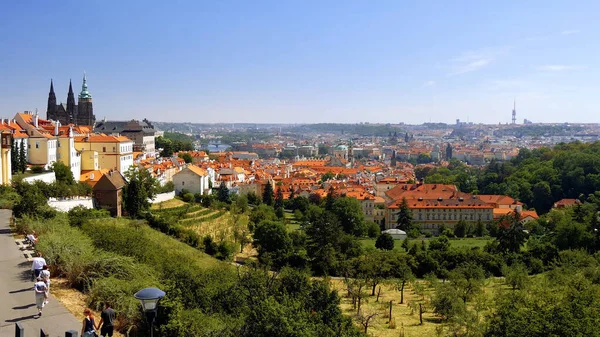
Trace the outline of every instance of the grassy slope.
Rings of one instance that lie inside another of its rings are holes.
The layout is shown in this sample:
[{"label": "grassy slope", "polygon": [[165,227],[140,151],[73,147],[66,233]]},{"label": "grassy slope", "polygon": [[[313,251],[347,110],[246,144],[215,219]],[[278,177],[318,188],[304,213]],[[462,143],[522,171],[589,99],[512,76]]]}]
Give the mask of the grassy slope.
[{"label": "grassy slope", "polygon": [[[451,246],[457,248],[465,247],[468,248],[478,247],[483,248],[492,239],[486,238],[463,238],[461,239],[451,239],[450,242]],[[376,239],[368,238],[364,238],[359,240],[364,248],[375,248],[375,243]],[[395,244],[394,249],[402,249],[401,247],[403,240],[395,240],[394,242]],[[421,239],[413,239],[415,240],[410,240],[411,244],[418,243],[420,244]],[[425,238],[424,240],[427,245],[429,244],[429,239]]]}]

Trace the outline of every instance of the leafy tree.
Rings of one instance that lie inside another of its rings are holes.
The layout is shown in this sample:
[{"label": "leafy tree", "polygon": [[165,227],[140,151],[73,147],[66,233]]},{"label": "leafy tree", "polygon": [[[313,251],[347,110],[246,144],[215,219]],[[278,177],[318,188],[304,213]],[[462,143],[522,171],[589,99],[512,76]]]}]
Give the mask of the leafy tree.
[{"label": "leafy tree", "polygon": [[402,230],[408,233],[410,231],[413,229],[412,216],[412,212],[409,207],[406,198],[403,198],[400,207],[398,214],[397,212],[398,217],[397,222],[397,228]]},{"label": "leafy tree", "polygon": [[70,185],[74,184],[74,179],[73,174],[70,168],[66,165],[61,162],[57,161],[58,162],[54,162],[52,166],[52,170],[54,171],[55,175],[57,181],[65,184]]},{"label": "leafy tree", "polygon": [[375,243],[375,247],[378,249],[385,250],[393,250],[394,248],[394,240],[392,236],[390,234],[386,233],[382,233],[377,239]]},{"label": "leafy tree", "polygon": [[290,238],[288,235],[285,225],[279,222],[271,221],[261,221],[255,228],[253,238],[254,238],[253,245],[258,250],[259,258],[262,262],[268,261],[272,261],[276,267],[281,267],[285,262],[292,248],[292,243]]},{"label": "leafy tree", "polygon": [[366,223],[367,233],[368,237],[373,238],[377,238],[380,234],[381,230],[379,225],[376,223],[372,221],[370,221]]},{"label": "leafy tree", "polygon": [[512,287],[513,290],[524,289],[528,282],[528,274],[527,269],[524,264],[519,263],[515,263],[510,266],[505,266],[502,271],[505,278],[505,282]]},{"label": "leafy tree", "polygon": [[496,239],[498,245],[498,249],[503,252],[519,252],[521,246],[526,242],[527,235],[524,231],[524,227],[520,222],[520,214],[516,211],[501,220]]},{"label": "leafy tree", "polygon": [[249,220],[250,223],[257,224],[261,222],[266,220],[273,221],[277,219],[277,218],[272,207],[270,207],[265,204],[261,204],[256,207],[254,207],[250,213]]},{"label": "leafy tree", "polygon": [[150,205],[148,199],[152,199],[155,197],[158,184],[155,178],[146,170],[139,170],[132,166],[125,174],[126,180],[128,182],[124,188],[123,203],[128,214],[133,218],[137,218],[141,216],[143,212],[147,211]]},{"label": "leafy tree", "polygon": [[265,186],[262,197],[262,202],[267,205],[269,206],[273,206],[274,202],[274,194],[273,187],[270,182],[269,180]]},{"label": "leafy tree", "polygon": [[482,267],[472,262],[468,262],[458,267],[450,272],[450,276],[449,278],[451,283],[456,289],[459,296],[463,301],[465,303],[482,290],[483,283],[485,279],[485,274]]},{"label": "leafy tree", "polygon": [[235,204],[237,208],[240,213],[245,213],[248,209],[248,202],[249,204],[248,197],[245,195],[239,195],[235,200]]},{"label": "leafy tree", "polygon": [[364,213],[363,212],[359,202],[355,198],[345,197],[335,198],[331,210],[336,216],[341,223],[344,232],[357,236],[364,236],[366,232]]},{"label": "leafy tree", "polygon": [[487,232],[486,225],[479,219],[476,224],[474,234],[478,237],[483,237],[487,235]]},{"label": "leafy tree", "polygon": [[435,313],[443,317],[443,319],[448,320],[460,315],[466,308],[459,296],[457,289],[450,284],[446,283],[438,283],[434,294],[431,301],[431,304]]},{"label": "leafy tree", "polygon": [[400,304],[404,304],[404,292],[406,284],[410,282],[414,279],[413,273],[406,256],[397,255],[395,260],[392,263],[393,276],[396,278],[396,289],[401,292]]},{"label": "leafy tree", "polygon": [[325,182],[335,178],[335,174],[330,171],[321,176],[321,182]]},{"label": "leafy tree", "polygon": [[180,153],[179,152],[178,157],[183,159],[185,162],[186,163],[192,163],[193,161],[193,159],[190,153],[184,152],[186,153]]}]

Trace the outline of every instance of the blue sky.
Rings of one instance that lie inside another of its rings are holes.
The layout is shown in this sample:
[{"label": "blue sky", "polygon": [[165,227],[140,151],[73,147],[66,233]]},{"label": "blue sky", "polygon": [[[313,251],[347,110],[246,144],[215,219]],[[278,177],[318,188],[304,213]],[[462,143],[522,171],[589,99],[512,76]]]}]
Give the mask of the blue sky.
[{"label": "blue sky", "polygon": [[66,101],[69,78],[73,78],[74,90],[80,91],[82,72],[86,71],[96,117],[111,119],[147,118],[158,121],[311,123],[316,122],[374,122],[407,123],[471,121],[488,123],[509,122],[514,97],[519,122],[526,118],[536,122],[598,122],[600,47],[600,2],[594,1],[342,1],[35,1],[5,1],[0,9],[0,117],[11,117],[18,111],[38,109],[45,116],[49,82],[53,77],[58,101]]}]

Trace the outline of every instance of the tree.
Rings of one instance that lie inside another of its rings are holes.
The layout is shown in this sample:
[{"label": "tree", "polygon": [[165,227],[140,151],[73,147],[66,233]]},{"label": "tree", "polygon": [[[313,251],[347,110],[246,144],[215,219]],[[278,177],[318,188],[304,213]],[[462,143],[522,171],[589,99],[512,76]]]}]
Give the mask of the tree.
[{"label": "tree", "polygon": [[274,202],[274,194],[273,187],[270,182],[269,180],[265,186],[262,197],[262,202],[267,205],[269,206],[273,206]]},{"label": "tree", "polygon": [[144,211],[148,210],[150,204],[148,199],[152,199],[155,197],[158,184],[155,178],[146,170],[139,170],[133,167],[126,172],[125,177],[128,182],[124,188],[123,203],[130,217],[137,218],[141,216]]},{"label": "tree", "polygon": [[27,168],[27,161],[25,147],[25,142],[23,139],[20,143],[19,155],[18,162],[19,163],[18,167],[21,173],[24,173]]},{"label": "tree", "polygon": [[382,233],[377,239],[375,243],[375,247],[378,249],[385,250],[393,250],[394,248],[394,240],[393,238],[390,234],[386,233]]},{"label": "tree", "polygon": [[292,243],[284,224],[274,221],[261,221],[255,228],[253,237],[254,239],[253,246],[256,247],[259,255],[259,259],[263,262],[272,261],[275,267],[279,267],[283,266],[292,248]]},{"label": "tree", "polygon": [[[526,242],[527,235],[524,231],[523,225],[520,222],[520,213],[516,211],[501,220],[496,239],[498,243],[498,249],[503,252],[519,252],[521,246]],[[506,225],[508,222],[508,228]]]},{"label": "tree", "polygon": [[354,198],[346,197],[335,198],[331,210],[336,216],[340,222],[344,231],[344,232],[357,236],[364,236],[366,233],[364,214],[360,205],[359,201]]},{"label": "tree", "polygon": [[448,320],[461,314],[465,309],[465,305],[461,300],[458,294],[457,289],[448,283],[438,283],[435,291],[431,301],[431,304],[435,313],[441,316],[446,320]]},{"label": "tree", "polygon": [[396,289],[401,292],[400,304],[404,304],[404,292],[406,284],[413,280],[414,276],[410,267],[407,261],[407,256],[397,255],[396,259],[392,263],[392,267],[393,275],[396,279]]},{"label": "tree", "polygon": [[53,163],[52,168],[55,174],[56,181],[69,185],[75,184],[74,183],[74,179],[73,174],[70,168],[61,162],[58,161]]},{"label": "tree", "polygon": [[487,235],[487,231],[486,226],[481,219],[479,219],[476,224],[475,228],[475,232],[474,234],[478,237],[483,237]]},{"label": "tree", "polygon": [[220,185],[218,190],[217,197],[220,202],[230,203],[230,199],[229,190],[227,186],[226,185],[225,181],[221,181]]},{"label": "tree", "polygon": [[330,171],[321,176],[321,182],[325,182],[327,181],[335,178],[335,174]]},{"label": "tree", "polygon": [[398,217],[397,222],[397,228],[402,230],[408,233],[413,229],[412,218],[412,212],[409,207],[406,198],[403,198],[400,207],[398,214],[397,212]]},{"label": "tree", "polygon": [[513,290],[519,289],[523,289],[526,285],[528,281],[528,274],[527,269],[524,264],[519,263],[515,263],[510,266],[505,266],[502,270],[503,276],[504,274],[506,284],[511,286]]},{"label": "tree", "polygon": [[454,230],[454,235],[459,238],[464,238],[466,234],[467,229],[467,225],[465,220],[461,219],[456,224]]},{"label": "tree", "polygon": [[473,297],[473,296],[481,291],[485,277],[484,269],[479,265],[472,262],[469,262],[456,268],[450,272],[449,278],[451,283],[457,291],[458,295],[463,301],[465,303]]},{"label": "tree", "polygon": [[11,140],[11,170],[12,174],[14,174],[19,171],[19,163],[18,159],[19,155],[14,138],[12,139]]},{"label": "tree", "polygon": [[274,204],[275,211],[278,218],[282,219],[284,216],[284,207],[283,192],[281,186],[279,186],[275,195]]},{"label": "tree", "polygon": [[186,163],[192,163],[193,161],[193,159],[190,153],[184,152],[186,153],[180,153],[179,152],[178,157],[183,159],[185,162]]}]

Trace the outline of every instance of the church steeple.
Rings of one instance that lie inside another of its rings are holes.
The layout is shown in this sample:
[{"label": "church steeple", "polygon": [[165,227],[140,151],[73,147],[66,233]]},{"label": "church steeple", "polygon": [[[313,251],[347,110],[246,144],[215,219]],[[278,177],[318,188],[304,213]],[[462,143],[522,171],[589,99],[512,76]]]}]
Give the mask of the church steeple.
[{"label": "church steeple", "polygon": [[85,71],[83,77],[82,89],[79,95],[79,98],[92,98],[90,93],[88,92],[86,76]]},{"label": "church steeple", "polygon": [[54,113],[56,108],[56,97],[53,86],[53,81],[51,78],[51,84],[48,98],[47,111],[47,117],[48,119],[52,119],[54,117]]},{"label": "church steeple", "polygon": [[75,106],[75,100],[74,93],[72,87],[72,83],[70,79],[70,81],[68,94],[67,101],[67,112],[69,119],[71,119],[76,115]]}]

